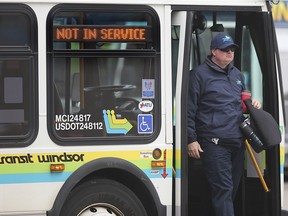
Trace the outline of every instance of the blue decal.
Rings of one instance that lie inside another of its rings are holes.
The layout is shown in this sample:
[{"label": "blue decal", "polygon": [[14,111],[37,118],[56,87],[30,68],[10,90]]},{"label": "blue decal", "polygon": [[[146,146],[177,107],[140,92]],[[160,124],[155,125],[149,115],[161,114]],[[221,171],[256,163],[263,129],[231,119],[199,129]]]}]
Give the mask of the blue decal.
[{"label": "blue decal", "polygon": [[138,117],[138,133],[141,134],[148,134],[153,132],[153,118],[152,114],[139,114]]}]

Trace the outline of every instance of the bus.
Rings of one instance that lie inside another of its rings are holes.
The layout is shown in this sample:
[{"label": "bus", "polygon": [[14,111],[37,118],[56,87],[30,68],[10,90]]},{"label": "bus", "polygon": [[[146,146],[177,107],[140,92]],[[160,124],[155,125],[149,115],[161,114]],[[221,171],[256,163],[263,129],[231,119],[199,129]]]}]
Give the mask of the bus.
[{"label": "bus", "polygon": [[[280,60],[283,71],[287,70],[288,66],[288,44],[286,44],[286,36],[288,33],[288,16],[287,18],[288,10],[288,1],[286,0],[282,0],[282,1],[272,7],[272,13],[276,29],[276,33],[279,49]],[[285,158],[284,171],[284,175],[288,177],[288,130],[286,126],[285,131]],[[285,122],[288,122],[288,90],[286,86],[286,85],[283,86],[284,98],[284,103],[286,108],[285,111]],[[282,77],[282,81],[283,83],[287,83],[288,82],[288,78],[287,73],[284,72]]]},{"label": "bus", "polygon": [[1,0],[0,5],[0,204],[0,215],[69,216],[115,215],[120,216],[199,216],[209,197],[209,191],[203,174],[201,161],[189,158],[187,152],[187,100],[190,70],[202,63],[209,52],[211,38],[219,32],[229,33],[240,47],[235,53],[234,65],[241,70],[245,78],[245,83],[252,94],[277,121],[283,138],[281,144],[254,155],[270,191],[265,193],[249,156],[245,156],[245,169],[235,201],[235,216],[280,216],[283,194],[281,189],[284,181],[284,112],[281,71],[271,7],[276,2],[264,0],[208,0],[121,0]]}]

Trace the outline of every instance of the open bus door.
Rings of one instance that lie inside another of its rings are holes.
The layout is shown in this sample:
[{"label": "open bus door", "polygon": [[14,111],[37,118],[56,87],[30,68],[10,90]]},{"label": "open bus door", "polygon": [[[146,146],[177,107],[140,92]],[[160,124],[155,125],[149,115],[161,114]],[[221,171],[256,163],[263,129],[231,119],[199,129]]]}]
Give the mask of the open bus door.
[{"label": "open bus door", "polygon": [[[230,7],[174,6],[172,14],[172,59],[173,81],[175,140],[176,157],[175,164],[176,170],[175,193],[175,215],[187,216],[192,215],[201,215],[201,211],[209,200],[209,192],[205,177],[203,173],[201,161],[189,158],[187,152],[187,109],[188,85],[194,85],[189,82],[189,71],[202,63],[210,51],[210,42],[213,36],[220,32],[225,32],[230,34],[239,47],[235,54],[234,64],[243,74],[245,78],[245,83],[255,99],[261,101],[263,109],[272,114],[278,123],[283,124],[283,115],[279,111],[279,104],[281,104],[282,91],[279,83],[280,71],[277,59],[277,48],[272,18],[269,12],[263,12],[261,7]],[[253,216],[257,215],[266,216],[281,216],[281,180],[283,176],[280,172],[280,152],[278,146],[255,155],[270,190],[267,194],[264,190],[248,155],[245,156],[245,168],[242,180],[239,187],[235,201],[235,215],[242,216]]]}]

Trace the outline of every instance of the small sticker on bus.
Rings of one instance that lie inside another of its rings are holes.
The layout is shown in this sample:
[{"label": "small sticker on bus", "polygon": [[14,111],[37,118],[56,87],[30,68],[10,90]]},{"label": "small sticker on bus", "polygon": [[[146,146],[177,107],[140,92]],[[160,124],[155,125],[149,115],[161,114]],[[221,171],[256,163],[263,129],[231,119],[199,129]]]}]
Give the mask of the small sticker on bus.
[{"label": "small sticker on bus", "polygon": [[143,79],[142,82],[142,98],[151,98],[151,99],[155,97],[155,80],[153,79]]},{"label": "small sticker on bus", "polygon": [[153,155],[152,152],[140,152],[140,158],[152,158]]},{"label": "small sticker on bus", "polygon": [[151,172],[151,175],[159,175],[160,174],[160,170],[151,170],[150,174]]},{"label": "small sticker on bus", "polygon": [[147,100],[145,100],[141,101],[138,105],[138,109],[139,107],[140,111],[145,112],[149,112],[153,110],[153,104],[152,102]]},{"label": "small sticker on bus", "polygon": [[148,134],[153,133],[153,116],[150,114],[139,114],[138,117],[138,133],[141,134]]},{"label": "small sticker on bus", "polygon": [[106,132],[108,134],[122,134],[126,135],[133,127],[131,123],[125,118],[119,119],[116,118],[116,114],[117,115],[114,110],[105,110],[104,108],[103,112],[103,116],[105,124]]}]

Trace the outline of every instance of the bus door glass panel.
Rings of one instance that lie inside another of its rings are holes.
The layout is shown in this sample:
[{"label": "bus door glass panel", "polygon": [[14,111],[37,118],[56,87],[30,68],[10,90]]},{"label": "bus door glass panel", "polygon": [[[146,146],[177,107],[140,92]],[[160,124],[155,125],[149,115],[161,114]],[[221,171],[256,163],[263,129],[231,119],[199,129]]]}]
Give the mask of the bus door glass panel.
[{"label": "bus door glass panel", "polygon": [[[160,94],[159,33],[158,19],[144,10],[140,12],[104,12],[95,6],[95,11],[86,9],[81,12],[58,12],[51,17],[53,21],[51,26],[54,30],[54,40],[50,48],[53,53],[50,57],[52,70],[50,87],[53,92],[53,114],[49,121],[52,125],[54,140],[61,145],[74,138],[93,139],[115,139],[121,137],[125,140],[130,137],[144,137],[151,138],[157,130],[160,121],[156,121],[159,117],[160,106],[158,104]],[[72,28],[78,30],[73,32]],[[78,34],[79,30],[83,33]]]},{"label": "bus door glass panel", "polygon": [[[277,120],[279,113],[279,103],[278,99],[279,87],[277,81],[277,74],[275,58],[275,48],[273,32],[273,28],[271,28],[272,20],[270,13],[247,13],[244,12],[238,15],[242,22],[240,27],[242,39],[242,52],[241,60],[242,70],[245,76],[248,89],[252,92],[252,97],[262,103],[262,109],[270,113]],[[246,157],[246,178],[245,197],[248,202],[246,202],[246,213],[258,215],[266,213],[270,215],[277,215],[280,205],[280,200],[275,197],[280,197],[281,189],[279,184],[280,180],[279,155],[279,149],[275,147],[262,152],[258,154],[254,154],[262,173],[266,179],[270,179],[268,186],[271,192],[272,193],[266,193],[269,197],[265,199],[258,199],[258,197],[263,197],[265,193],[262,188],[260,189],[256,186],[259,182],[258,176],[249,157]],[[268,207],[263,210],[257,209],[260,212],[256,212],[255,205]],[[257,179],[258,182],[254,182],[253,179]]]},{"label": "bus door glass panel", "polygon": [[176,105],[175,103],[176,91],[177,71],[178,63],[179,43],[180,30],[180,26],[178,25],[172,25],[171,30],[171,39],[172,59],[172,86],[173,104],[173,126],[175,126],[176,114]]},{"label": "bus door glass panel", "polygon": [[250,33],[249,28],[245,27],[243,27],[242,46],[241,50],[242,50],[241,64],[242,72],[244,76],[245,80],[245,84],[247,88],[247,90],[251,91],[252,94],[254,99],[256,99],[262,103],[263,101],[263,78],[261,68],[259,62],[254,45],[252,41]]}]

